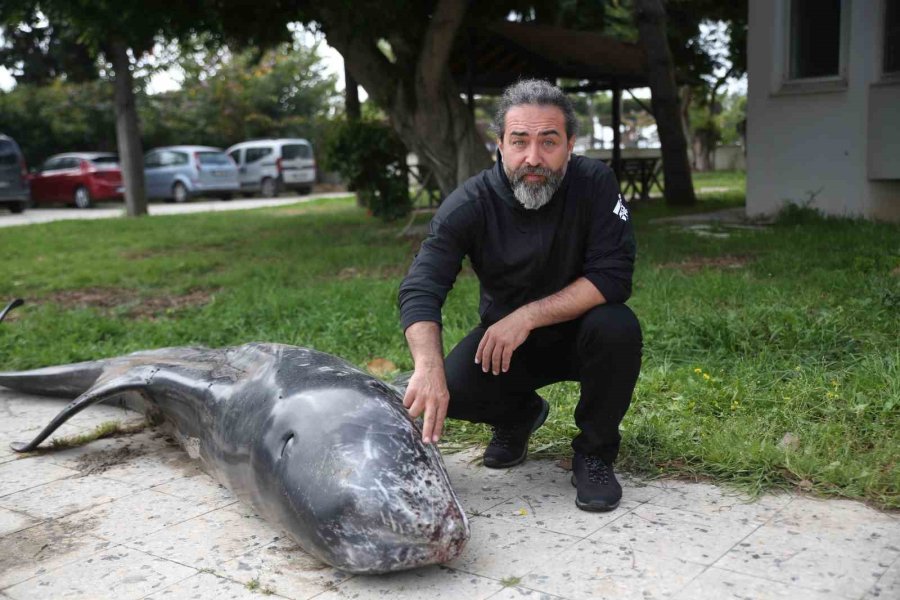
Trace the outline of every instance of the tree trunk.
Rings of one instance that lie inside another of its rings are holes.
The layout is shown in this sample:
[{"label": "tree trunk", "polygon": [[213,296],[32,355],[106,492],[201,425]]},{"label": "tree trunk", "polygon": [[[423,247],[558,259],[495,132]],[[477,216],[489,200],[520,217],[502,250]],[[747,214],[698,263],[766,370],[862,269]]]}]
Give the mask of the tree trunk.
[{"label": "tree trunk", "polygon": [[389,114],[392,125],[406,145],[432,170],[443,195],[447,195],[470,176],[491,165],[491,158],[475,125],[474,117],[464,102],[448,68],[449,53],[464,16],[467,5],[466,0],[439,0],[428,23],[425,36],[414,65],[390,62],[374,43],[348,24],[343,15],[327,7],[321,8],[320,20],[329,43],[343,55],[346,66],[375,102]]},{"label": "tree trunk", "polygon": [[345,110],[348,120],[359,120],[361,116],[361,110],[357,83],[350,72],[345,62],[344,66],[345,84]]},{"label": "tree trunk", "polygon": [[134,92],[127,47],[123,41],[117,40],[112,43],[112,58],[115,74],[115,103],[116,133],[119,159],[125,190],[126,212],[128,216],[139,216],[148,214],[144,182],[143,151],[136,109]]},{"label": "tree trunk", "polygon": [[634,12],[639,34],[647,56],[649,83],[651,88],[653,111],[657,124],[662,150],[666,202],[670,205],[694,205],[696,201],[692,181],[686,139],[682,128],[679,102],[674,74],[674,66],[666,35],[665,11],[660,0],[634,0]]}]

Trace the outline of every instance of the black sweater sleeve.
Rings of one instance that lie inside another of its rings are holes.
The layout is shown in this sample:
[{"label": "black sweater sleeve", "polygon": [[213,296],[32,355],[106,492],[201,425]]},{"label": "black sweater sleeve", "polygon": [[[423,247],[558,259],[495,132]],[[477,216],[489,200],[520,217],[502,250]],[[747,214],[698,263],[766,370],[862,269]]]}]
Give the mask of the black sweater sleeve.
[{"label": "black sweater sleeve", "polygon": [[428,235],[424,241],[399,289],[398,300],[403,331],[415,322],[432,321],[441,324],[441,308],[460,271],[464,256],[468,253],[472,235],[477,228],[477,217],[473,201],[460,189],[445,200],[431,222]]},{"label": "black sweater sleeve", "polygon": [[607,168],[596,172],[593,176],[593,191],[594,197],[591,206],[590,222],[584,260],[584,276],[595,285],[609,303],[621,303],[626,301],[631,294],[636,247],[633,229],[629,213],[619,193],[618,184],[612,170]]}]

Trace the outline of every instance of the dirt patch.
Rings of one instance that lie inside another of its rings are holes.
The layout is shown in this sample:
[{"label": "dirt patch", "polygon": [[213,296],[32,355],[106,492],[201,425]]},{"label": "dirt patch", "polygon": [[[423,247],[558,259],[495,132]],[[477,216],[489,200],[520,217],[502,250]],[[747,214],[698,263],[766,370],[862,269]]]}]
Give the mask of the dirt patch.
[{"label": "dirt patch", "polygon": [[195,290],[183,295],[159,296],[143,297],[138,291],[124,288],[86,288],[74,290],[67,290],[44,296],[38,303],[53,303],[68,309],[81,308],[92,308],[108,314],[122,309],[129,318],[153,318],[162,313],[208,304],[217,290]]},{"label": "dirt patch", "polygon": [[690,273],[696,272],[706,268],[723,269],[736,269],[743,268],[752,261],[752,257],[748,256],[734,255],[726,255],[722,256],[706,257],[701,256],[691,257],[685,259],[677,263],[664,263],[659,266],[666,269],[676,269]]},{"label": "dirt patch", "polygon": [[313,193],[329,193],[346,192],[348,191],[346,185],[342,183],[318,183],[313,185]]},{"label": "dirt patch", "polygon": [[96,520],[88,519],[77,522],[53,519],[41,524],[3,537],[2,544],[3,550],[0,554],[0,574],[4,574],[1,580],[7,583],[22,581],[40,572],[45,568],[44,563],[55,565],[65,564],[68,556],[76,557],[105,549],[113,545],[111,542],[103,541],[85,534],[96,528]]},{"label": "dirt patch", "polygon": [[136,457],[141,456],[147,453],[147,448],[142,444],[135,446],[128,444],[121,447],[87,454],[79,458],[75,464],[75,468],[80,471],[82,477],[90,475],[102,473],[113,467],[124,463]]},{"label": "dirt patch", "polygon": [[896,277],[900,277],[900,266],[898,266],[891,270],[890,275]]}]

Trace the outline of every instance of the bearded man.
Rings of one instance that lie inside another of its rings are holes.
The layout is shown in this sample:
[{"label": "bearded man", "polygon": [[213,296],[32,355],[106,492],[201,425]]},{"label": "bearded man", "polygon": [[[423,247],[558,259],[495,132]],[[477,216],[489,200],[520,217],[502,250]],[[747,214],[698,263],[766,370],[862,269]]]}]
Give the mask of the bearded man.
[{"label": "bearded man", "polygon": [[[606,511],[618,507],[622,492],[612,467],[620,446],[619,425],[628,408],[640,368],[642,341],[638,319],[624,303],[630,295],[635,251],[633,230],[613,172],[601,161],[573,155],[576,118],[570,101],[560,89],[542,80],[523,80],[504,91],[493,123],[499,147],[497,165],[467,180],[444,201],[431,222],[430,231],[399,289],[400,314],[415,367],[403,401],[413,418],[423,414],[423,438],[426,444],[439,441],[446,417],[491,424],[494,434],[484,454],[484,466],[503,469],[525,461],[529,438],[546,420],[550,406],[535,390],[554,382],[573,380],[581,383],[581,394],[573,416],[580,433],[573,439],[573,483],[576,487],[576,505],[583,510]],[[480,323],[443,359],[441,336],[441,308],[467,255],[480,283]]]}]

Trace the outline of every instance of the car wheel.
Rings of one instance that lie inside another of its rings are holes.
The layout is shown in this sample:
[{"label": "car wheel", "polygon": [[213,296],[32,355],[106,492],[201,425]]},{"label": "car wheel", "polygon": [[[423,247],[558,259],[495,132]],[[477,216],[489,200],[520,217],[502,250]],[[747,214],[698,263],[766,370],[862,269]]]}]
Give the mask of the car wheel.
[{"label": "car wheel", "polygon": [[233,196],[233,195],[229,193],[230,194],[222,194],[218,197],[223,201],[228,201],[232,200]]},{"label": "car wheel", "polygon": [[173,187],[172,192],[173,199],[177,203],[183,203],[189,200],[190,195],[185,185],[180,182],[176,182]]},{"label": "car wheel", "polygon": [[303,186],[298,189],[298,193],[301,195],[309,195],[312,191],[312,186]]},{"label": "car wheel", "polygon": [[278,183],[275,179],[266,177],[268,178],[263,179],[261,183],[260,193],[262,197],[276,197],[278,194]]},{"label": "car wheel", "polygon": [[74,193],[74,202],[76,207],[82,209],[87,209],[92,207],[92,200],[89,192],[85,186],[79,186]]},{"label": "car wheel", "polygon": [[12,213],[17,214],[23,213],[27,206],[26,200],[21,202],[16,202],[9,204],[9,208]]}]

